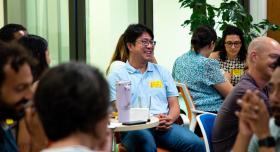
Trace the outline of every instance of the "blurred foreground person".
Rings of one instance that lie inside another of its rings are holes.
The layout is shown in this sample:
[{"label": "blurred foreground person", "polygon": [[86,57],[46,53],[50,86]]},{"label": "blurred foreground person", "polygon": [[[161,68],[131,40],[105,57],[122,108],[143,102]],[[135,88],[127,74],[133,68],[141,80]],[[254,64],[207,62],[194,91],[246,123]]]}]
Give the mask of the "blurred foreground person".
[{"label": "blurred foreground person", "polygon": [[35,106],[46,134],[51,144],[47,149],[43,150],[43,152],[82,152],[105,151],[111,151],[111,135],[107,128],[109,108],[109,91],[107,83],[100,72],[97,69],[82,63],[77,63],[73,62],[60,65],[53,68],[46,72],[40,80],[34,98]]}]

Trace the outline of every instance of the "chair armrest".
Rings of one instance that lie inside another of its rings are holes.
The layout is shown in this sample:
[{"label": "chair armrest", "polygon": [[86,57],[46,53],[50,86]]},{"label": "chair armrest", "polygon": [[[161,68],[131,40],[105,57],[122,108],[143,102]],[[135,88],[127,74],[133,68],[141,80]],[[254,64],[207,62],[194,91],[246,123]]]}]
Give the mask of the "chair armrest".
[{"label": "chair armrest", "polygon": [[192,112],[196,114],[208,114],[206,113],[210,114],[208,113],[212,114],[213,113],[209,112],[199,110],[191,109]]}]

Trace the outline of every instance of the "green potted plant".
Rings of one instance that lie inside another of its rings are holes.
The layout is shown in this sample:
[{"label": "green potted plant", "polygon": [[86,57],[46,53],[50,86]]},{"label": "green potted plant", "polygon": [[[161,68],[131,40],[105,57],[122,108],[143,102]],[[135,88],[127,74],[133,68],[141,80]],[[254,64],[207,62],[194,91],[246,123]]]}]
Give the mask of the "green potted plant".
[{"label": "green potted plant", "polygon": [[[275,31],[280,30],[279,26],[271,23],[267,20],[264,20],[258,23],[253,23],[253,18],[243,6],[238,1],[228,0],[223,0],[219,7],[215,7],[207,3],[206,0],[179,0],[179,3],[181,3],[181,7],[186,8],[190,8],[194,11],[189,19],[185,20],[182,26],[186,27],[186,26],[190,24],[190,31],[192,31],[201,25],[208,25],[212,27],[219,27],[220,30],[224,30],[228,24],[234,25],[242,29],[245,34],[245,40],[247,45],[254,37],[260,36],[264,34],[269,30]],[[215,21],[214,18],[215,17],[222,20]]]}]

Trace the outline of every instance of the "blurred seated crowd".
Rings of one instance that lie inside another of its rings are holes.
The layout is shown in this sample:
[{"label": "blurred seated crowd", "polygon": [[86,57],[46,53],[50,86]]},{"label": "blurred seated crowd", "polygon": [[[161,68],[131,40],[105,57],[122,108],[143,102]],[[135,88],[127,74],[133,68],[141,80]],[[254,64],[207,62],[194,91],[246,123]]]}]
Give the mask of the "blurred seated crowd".
[{"label": "blurred seated crowd", "polygon": [[[125,150],[129,152],[156,152],[158,146],[169,151],[184,152],[202,152],[207,151],[206,144],[211,144],[211,151],[217,152],[274,151],[280,151],[280,43],[269,37],[256,37],[246,46],[244,38],[245,33],[237,27],[228,25],[223,32],[222,37],[217,43],[217,32],[211,27],[203,25],[199,27],[192,33],[191,42],[191,48],[175,60],[171,73],[158,63],[154,54],[156,44],[153,31],[143,24],[130,24],[120,37],[106,71],[105,76],[96,67],[77,61],[73,61],[50,67],[50,53],[47,40],[40,36],[28,33],[27,29],[23,26],[18,24],[8,24],[0,28],[0,152],[74,152],[112,151],[112,138],[115,134],[108,128],[111,112],[118,112],[116,84],[121,81],[129,81],[131,85],[131,96],[130,104],[135,105],[139,98],[149,96],[149,114],[158,118],[159,124],[153,128],[122,132],[120,134],[120,141]],[[214,126],[210,129],[212,134],[209,143],[202,142],[201,130],[192,131],[187,127],[176,123],[182,113],[178,98],[179,94],[175,82],[180,82],[187,86],[196,109],[216,115]]]}]

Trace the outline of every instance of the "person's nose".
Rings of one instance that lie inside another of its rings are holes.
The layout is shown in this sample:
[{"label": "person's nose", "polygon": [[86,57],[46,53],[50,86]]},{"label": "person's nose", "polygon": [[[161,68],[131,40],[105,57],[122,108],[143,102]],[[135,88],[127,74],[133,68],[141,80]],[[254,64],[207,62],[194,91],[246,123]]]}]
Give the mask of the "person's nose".
[{"label": "person's nose", "polygon": [[232,44],[231,48],[236,48],[236,45],[234,44]]}]

